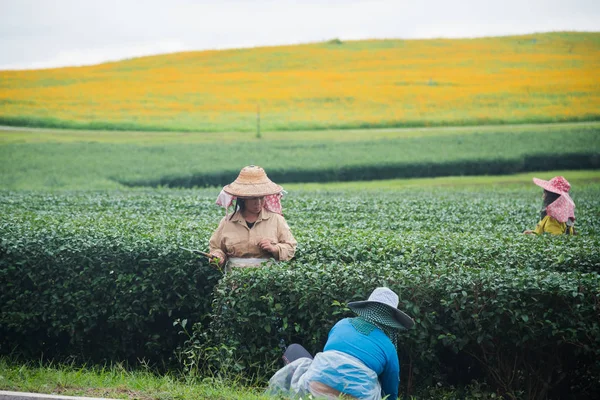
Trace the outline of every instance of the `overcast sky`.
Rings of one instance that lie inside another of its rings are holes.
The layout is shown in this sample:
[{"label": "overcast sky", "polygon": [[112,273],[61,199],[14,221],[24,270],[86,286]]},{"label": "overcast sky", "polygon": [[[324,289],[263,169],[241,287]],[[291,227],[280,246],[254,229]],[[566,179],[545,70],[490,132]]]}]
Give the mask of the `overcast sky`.
[{"label": "overcast sky", "polygon": [[333,0],[327,1],[293,0],[196,0],[0,0],[0,69],[42,68],[73,65],[86,65],[144,55],[192,50],[216,49],[304,43],[339,38],[343,40],[375,38],[395,38],[474,37],[568,30],[587,31],[600,31],[600,0]]}]

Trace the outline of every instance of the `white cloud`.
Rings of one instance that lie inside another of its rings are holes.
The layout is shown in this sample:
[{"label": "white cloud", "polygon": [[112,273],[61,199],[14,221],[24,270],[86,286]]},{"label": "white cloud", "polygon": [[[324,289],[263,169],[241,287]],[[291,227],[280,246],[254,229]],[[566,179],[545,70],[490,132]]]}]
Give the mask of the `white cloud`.
[{"label": "white cloud", "polygon": [[53,68],[64,66],[77,66],[90,65],[136,57],[184,51],[191,50],[183,44],[175,41],[167,41],[163,42],[115,46],[108,46],[85,49],[79,49],[61,50],[52,58],[42,61],[31,62],[26,65],[18,64],[4,66],[0,66],[0,69],[33,69]]},{"label": "white cloud", "polygon": [[84,65],[144,55],[178,51],[304,43],[339,38],[343,40],[373,38],[477,37],[563,30],[600,31],[600,0],[508,0],[493,2],[474,0],[370,0],[255,0],[251,1],[231,0],[210,1],[204,0],[101,0],[0,0],[0,69],[17,68],[37,68],[67,65]]}]

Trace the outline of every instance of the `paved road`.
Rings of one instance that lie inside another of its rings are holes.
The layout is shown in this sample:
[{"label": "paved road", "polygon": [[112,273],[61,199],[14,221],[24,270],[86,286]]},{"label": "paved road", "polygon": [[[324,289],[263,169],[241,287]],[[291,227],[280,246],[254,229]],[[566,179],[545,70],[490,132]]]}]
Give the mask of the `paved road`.
[{"label": "paved road", "polygon": [[[0,391],[0,400],[107,400],[106,398],[102,399],[98,398],[84,397],[67,396],[59,395],[51,395],[35,393],[20,392],[4,391]],[[116,400],[114,399],[108,399],[109,400]]]}]

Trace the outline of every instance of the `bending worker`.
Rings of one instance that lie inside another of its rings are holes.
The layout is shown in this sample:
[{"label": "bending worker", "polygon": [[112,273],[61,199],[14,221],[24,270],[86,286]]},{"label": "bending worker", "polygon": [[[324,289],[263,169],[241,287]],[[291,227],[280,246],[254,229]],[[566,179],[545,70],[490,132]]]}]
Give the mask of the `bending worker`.
[{"label": "bending worker", "polygon": [[323,352],[317,353],[313,360],[307,351],[298,344],[290,345],[283,357],[287,364],[270,379],[268,393],[293,398],[311,395],[317,398],[335,399],[340,397],[367,400],[379,400],[386,396],[388,400],[396,400],[398,396],[400,366],[397,353],[398,331],[412,328],[414,321],[407,315],[398,309],[399,300],[398,295],[389,288],[381,287],[375,289],[366,301],[349,302],[348,306],[357,316],[353,318],[345,318],[336,323],[329,333]]}]

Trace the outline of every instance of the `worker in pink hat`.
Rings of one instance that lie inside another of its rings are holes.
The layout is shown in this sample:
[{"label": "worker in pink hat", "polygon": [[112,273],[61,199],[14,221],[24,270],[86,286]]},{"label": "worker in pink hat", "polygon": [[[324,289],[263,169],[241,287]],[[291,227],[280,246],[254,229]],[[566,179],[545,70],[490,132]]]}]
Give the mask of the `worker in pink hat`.
[{"label": "worker in pink hat", "polygon": [[555,235],[564,234],[575,235],[574,225],[575,219],[574,213],[575,205],[568,193],[570,189],[570,184],[563,176],[557,176],[548,181],[533,178],[533,182],[544,189],[543,196],[543,206],[540,215],[540,220],[534,230],[525,230],[524,234],[538,234],[549,233]]}]

